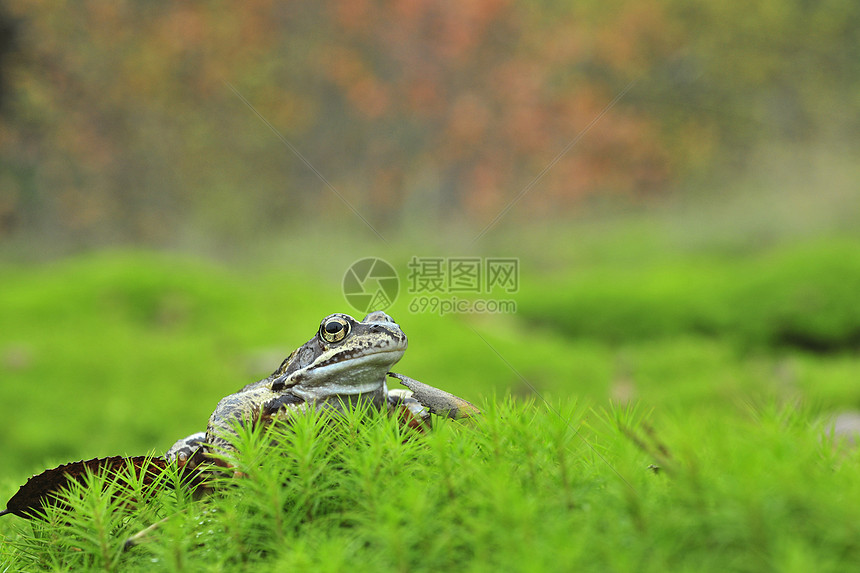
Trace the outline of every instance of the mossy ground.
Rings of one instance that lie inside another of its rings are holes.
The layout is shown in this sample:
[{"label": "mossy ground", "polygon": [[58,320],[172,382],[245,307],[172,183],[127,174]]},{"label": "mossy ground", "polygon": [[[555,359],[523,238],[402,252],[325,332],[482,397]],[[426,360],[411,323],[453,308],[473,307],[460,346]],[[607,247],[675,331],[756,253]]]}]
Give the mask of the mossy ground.
[{"label": "mossy ground", "polygon": [[[516,315],[435,316],[390,309],[410,337],[410,349],[396,370],[475,401],[485,414],[467,423],[439,422],[432,434],[409,438],[384,416],[330,426],[312,416],[295,428],[280,452],[248,446],[237,461],[246,474],[203,501],[167,493],[145,505],[115,510],[114,499],[96,486],[82,493],[74,512],[43,525],[8,516],[1,520],[3,570],[150,570],[227,571],[260,569],[391,570],[844,571],[860,562],[860,455],[826,436],[831,415],[860,407],[857,309],[860,278],[856,242],[831,240],[736,255],[655,257],[621,265],[599,257],[541,271],[541,255],[521,260],[524,275]],[[234,269],[172,256],[127,251],[82,257],[40,267],[4,265],[0,304],[4,326],[0,332],[1,496],[6,500],[30,474],[67,461],[106,455],[160,453],[177,438],[202,429],[218,398],[270,373],[288,351],[309,339],[322,316],[346,308],[338,287],[310,271],[299,279],[288,271]],[[172,517],[141,546],[122,554],[124,537],[167,515]]]}]

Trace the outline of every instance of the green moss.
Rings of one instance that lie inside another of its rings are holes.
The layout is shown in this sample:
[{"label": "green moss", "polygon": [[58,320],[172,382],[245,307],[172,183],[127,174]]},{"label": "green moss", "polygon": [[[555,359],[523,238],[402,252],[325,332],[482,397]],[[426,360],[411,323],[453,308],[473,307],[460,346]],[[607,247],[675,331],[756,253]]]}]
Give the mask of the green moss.
[{"label": "green moss", "polygon": [[[74,525],[35,526],[10,515],[1,520],[3,570],[257,570],[261,567],[374,570],[744,570],[845,570],[858,560],[857,451],[833,449],[821,423],[833,411],[860,407],[856,348],[858,269],[853,244],[826,242],[729,259],[722,256],[659,258],[622,266],[591,261],[564,271],[552,268],[524,277],[517,315],[433,316],[390,310],[410,336],[410,348],[397,370],[476,401],[486,414],[468,425],[441,421],[430,435],[409,442],[387,418],[330,432],[309,419],[277,453],[248,446],[243,456],[247,476],[201,503],[167,494],[143,508],[114,516],[93,500],[65,519]],[[149,253],[121,252],[73,259],[50,266],[4,269],[0,301],[0,412],[5,424],[0,436],[0,497],[7,500],[28,475],[60,463],[89,457],[164,451],[175,439],[203,428],[219,397],[269,373],[287,353],[310,337],[322,315],[347,308],[338,293],[313,276],[297,280],[287,271],[253,272]],[[124,555],[116,552],[126,534],[164,515],[172,516],[148,544]],[[96,538],[80,541],[97,514],[102,515]],[[604,409],[601,404],[629,402],[633,406]]]},{"label": "green moss", "polygon": [[860,248],[856,243],[824,242],[813,246],[759,254],[735,259],[713,258],[686,258],[625,269],[620,267],[575,269],[566,276],[556,278],[552,289],[539,281],[526,286],[520,297],[519,314],[535,322],[559,328],[568,336],[597,338],[611,342],[634,341],[693,334],[731,339],[742,345],[785,346],[816,351],[852,350],[860,343]]},{"label": "green moss", "polygon": [[[840,570],[860,558],[856,527],[860,509],[845,500],[856,499],[858,455],[840,456],[822,436],[809,411],[766,406],[746,416],[710,415],[693,420],[628,410],[602,414],[567,401],[542,404],[486,403],[484,417],[467,423],[440,422],[431,434],[410,437],[389,417],[360,413],[332,422],[312,414],[282,434],[278,448],[268,446],[273,435],[244,431],[241,453],[231,459],[244,477],[225,477],[219,494],[197,501],[167,492],[141,507],[118,507],[111,482],[97,476],[86,490],[76,490],[72,511],[55,515],[49,524],[17,522],[7,529],[5,565],[17,569],[189,570],[210,571],[296,566],[335,571],[347,566],[357,571],[520,570],[761,570],[778,569],[788,563],[816,563],[816,569]],[[164,515],[170,518],[130,552],[120,553],[125,536]]]}]

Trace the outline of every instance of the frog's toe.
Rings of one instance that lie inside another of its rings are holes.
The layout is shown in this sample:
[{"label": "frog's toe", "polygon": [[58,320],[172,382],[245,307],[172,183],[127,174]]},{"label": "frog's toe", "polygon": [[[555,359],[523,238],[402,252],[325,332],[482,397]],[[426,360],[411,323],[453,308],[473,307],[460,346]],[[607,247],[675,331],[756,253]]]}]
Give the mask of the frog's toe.
[{"label": "frog's toe", "polygon": [[180,465],[184,465],[193,457],[195,453],[206,445],[206,432],[198,432],[176,441],[170,449],[165,453],[164,458],[171,463],[177,463]]},{"label": "frog's toe", "polygon": [[412,391],[403,389],[393,389],[388,391],[388,403],[391,412],[398,416],[405,425],[423,431],[431,429],[431,414],[430,410],[413,397]]}]

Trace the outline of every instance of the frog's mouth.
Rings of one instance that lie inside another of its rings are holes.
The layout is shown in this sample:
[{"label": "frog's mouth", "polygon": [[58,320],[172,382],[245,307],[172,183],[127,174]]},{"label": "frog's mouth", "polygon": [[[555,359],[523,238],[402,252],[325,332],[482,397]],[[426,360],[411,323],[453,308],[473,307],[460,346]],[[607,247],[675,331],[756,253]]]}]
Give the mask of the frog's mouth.
[{"label": "frog's mouth", "polygon": [[386,374],[394,364],[398,362],[405,352],[405,347],[395,347],[355,356],[344,356],[337,360],[326,361],[305,370],[299,383],[291,389],[293,393],[307,399],[319,399],[331,396],[345,396],[363,394],[373,394],[384,392]]}]

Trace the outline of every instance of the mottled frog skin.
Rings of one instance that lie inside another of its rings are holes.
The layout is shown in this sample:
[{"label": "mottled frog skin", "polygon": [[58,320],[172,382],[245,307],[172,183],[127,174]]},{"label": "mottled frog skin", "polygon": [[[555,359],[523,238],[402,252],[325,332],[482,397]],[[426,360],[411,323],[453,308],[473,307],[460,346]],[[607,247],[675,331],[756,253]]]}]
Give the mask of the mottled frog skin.
[{"label": "mottled frog skin", "polygon": [[360,322],[348,315],[337,313],[323,319],[317,332],[309,341],[291,353],[269,377],[245,386],[238,392],[222,399],[211,416],[207,432],[207,443],[222,447],[227,445],[222,436],[230,432],[236,421],[265,422],[288,418],[296,410],[302,410],[310,404],[339,409],[342,404],[353,405],[361,399],[381,408],[387,401],[386,374],[403,355],[407,347],[407,337],[393,319],[383,312],[377,311],[369,314]]},{"label": "mottled frog skin", "polygon": [[386,377],[392,367],[403,355],[407,347],[407,337],[389,315],[375,310],[359,321],[348,315],[337,312],[323,319],[317,332],[310,340],[296,350],[267,378],[247,385],[237,392],[222,399],[209,419],[207,431],[194,434],[176,442],[166,454],[167,460],[195,466],[204,460],[206,451],[231,449],[229,437],[237,424],[268,424],[274,421],[289,421],[290,417],[307,409],[309,405],[337,410],[364,402],[381,409],[403,408],[414,422],[429,425],[430,412],[453,417],[464,417],[479,412],[471,404],[459,398],[401,375],[393,375],[411,390],[387,390]]}]

